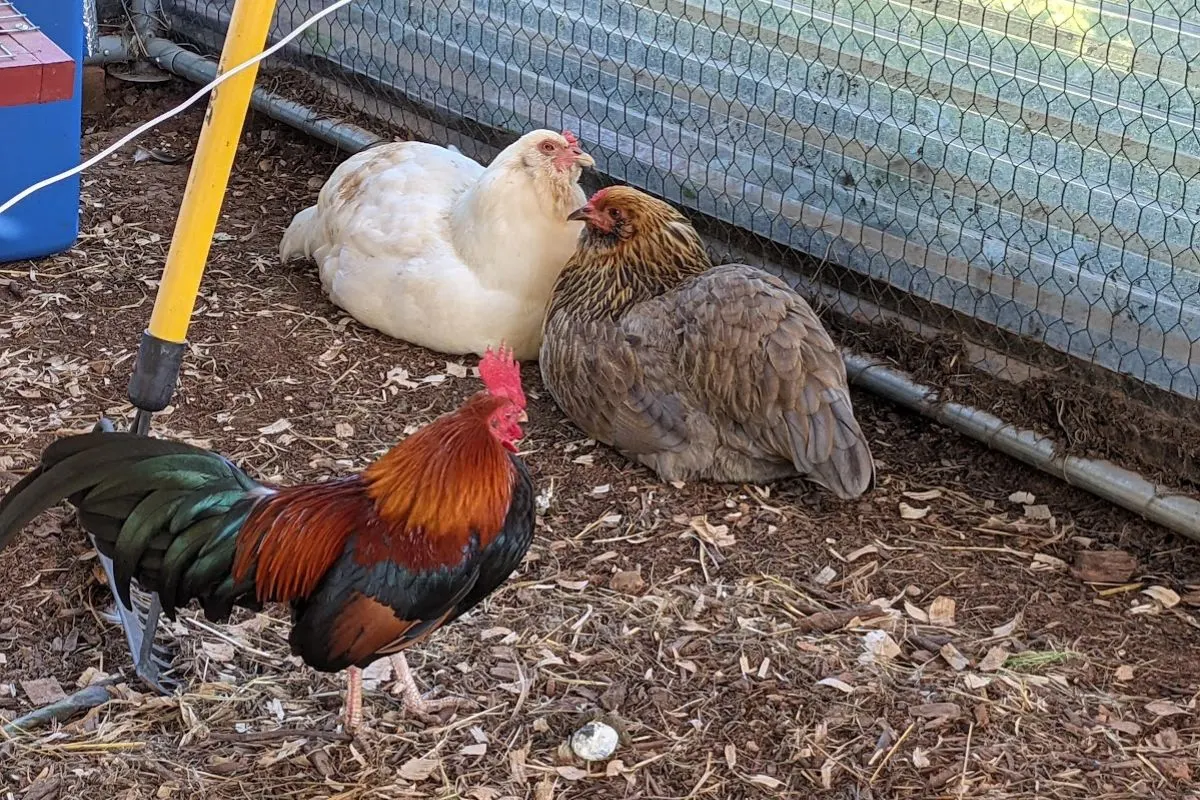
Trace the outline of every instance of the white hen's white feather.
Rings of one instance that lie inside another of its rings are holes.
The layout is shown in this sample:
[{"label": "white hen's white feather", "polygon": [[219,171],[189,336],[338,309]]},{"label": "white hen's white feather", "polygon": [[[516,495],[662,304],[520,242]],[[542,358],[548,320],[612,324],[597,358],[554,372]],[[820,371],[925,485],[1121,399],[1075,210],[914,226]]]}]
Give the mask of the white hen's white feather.
[{"label": "white hen's white feather", "polygon": [[448,354],[480,353],[504,340],[519,360],[535,360],[540,345],[542,317],[556,278],[574,250],[582,225],[565,219],[568,213],[587,201],[575,174],[554,185],[538,172],[526,168],[527,139],[553,132],[539,131],[527,135],[501,153],[486,170],[474,160],[449,149],[418,142],[390,143],[360,152],[339,165],[320,192],[317,204],[296,214],[280,244],[282,261],[308,256],[318,264],[322,286],[332,301],[359,321],[386,334]]}]

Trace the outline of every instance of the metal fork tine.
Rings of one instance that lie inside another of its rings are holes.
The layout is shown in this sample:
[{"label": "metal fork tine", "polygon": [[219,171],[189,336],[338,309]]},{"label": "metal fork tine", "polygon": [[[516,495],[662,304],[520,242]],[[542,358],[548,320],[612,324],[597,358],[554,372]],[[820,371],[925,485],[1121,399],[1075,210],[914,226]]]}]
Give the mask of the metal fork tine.
[{"label": "metal fork tine", "polygon": [[169,647],[156,644],[154,640],[161,614],[161,603],[156,593],[149,593],[131,583],[130,601],[133,609],[124,605],[115,590],[116,582],[113,561],[100,553],[99,560],[108,578],[109,586],[112,590],[117,614],[125,635],[130,652],[134,660],[138,675],[157,691],[168,694],[178,682],[164,680],[159,674],[161,669],[169,668],[174,659],[174,654]]},{"label": "metal fork tine", "polygon": [[156,592],[152,597],[146,616],[143,641],[140,650],[135,655],[139,664],[149,661],[153,648],[155,635],[161,614],[161,602]]},{"label": "metal fork tine", "polygon": [[[112,560],[100,553],[99,560],[105,572],[112,590],[117,612],[131,652],[136,653],[141,649],[143,626],[132,608],[126,607],[115,590],[116,580]],[[93,537],[92,542],[94,547],[95,542]]]},{"label": "metal fork tine", "polygon": [[[154,642],[161,615],[161,602],[157,593],[146,591],[133,580],[130,585],[130,607],[124,604],[117,593],[113,561],[97,550],[100,562],[108,578],[109,587],[114,597],[117,614],[125,633],[128,646],[134,659],[137,673],[145,682],[161,693],[168,694],[179,685],[178,681],[165,678],[160,674],[163,668],[169,668],[174,659],[172,649]],[[116,428],[109,419],[102,417],[93,428],[93,432],[112,431]],[[89,535],[93,548],[96,544],[95,538]]]}]

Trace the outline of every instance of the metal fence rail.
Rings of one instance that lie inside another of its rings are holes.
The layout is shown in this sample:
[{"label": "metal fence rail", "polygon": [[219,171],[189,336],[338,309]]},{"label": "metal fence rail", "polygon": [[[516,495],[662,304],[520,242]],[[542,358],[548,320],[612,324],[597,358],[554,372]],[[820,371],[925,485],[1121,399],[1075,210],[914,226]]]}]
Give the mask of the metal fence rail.
[{"label": "metal fence rail", "polygon": [[[869,319],[913,299],[1191,400],[1200,399],[1200,141],[1196,128],[1200,98],[1200,0],[564,0],[361,0],[317,26],[288,57],[335,82],[338,92],[426,138],[476,125],[513,134],[540,126],[575,130],[603,172],[786,248],[808,252],[837,266],[818,275],[839,290],[842,310]],[[227,22],[232,0],[163,0],[163,14],[177,35],[213,45]],[[319,0],[282,0],[275,33],[285,33],[322,4]]]}]

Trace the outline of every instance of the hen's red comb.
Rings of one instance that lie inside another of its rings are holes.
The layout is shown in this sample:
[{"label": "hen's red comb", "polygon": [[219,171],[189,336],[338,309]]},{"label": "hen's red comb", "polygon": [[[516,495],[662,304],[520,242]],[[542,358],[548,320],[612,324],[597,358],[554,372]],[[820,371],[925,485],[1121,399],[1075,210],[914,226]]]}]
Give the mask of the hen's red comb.
[{"label": "hen's red comb", "polygon": [[579,140],[570,130],[563,130],[561,136],[567,141],[568,145],[573,147],[579,145]]},{"label": "hen's red comb", "polygon": [[519,365],[514,359],[512,350],[501,343],[495,352],[491,347],[487,348],[479,364],[480,375],[489,393],[495,396],[506,397],[523,410],[527,404],[522,388]]}]

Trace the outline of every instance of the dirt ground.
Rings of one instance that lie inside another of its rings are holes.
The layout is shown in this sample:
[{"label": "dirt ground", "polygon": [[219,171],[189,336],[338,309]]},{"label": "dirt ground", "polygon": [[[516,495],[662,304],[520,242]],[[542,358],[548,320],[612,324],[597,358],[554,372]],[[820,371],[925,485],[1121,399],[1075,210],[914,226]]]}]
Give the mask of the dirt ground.
[{"label": "dirt ground", "polygon": [[[435,724],[403,716],[386,675],[374,674],[366,699],[366,730],[350,743],[338,734],[342,676],[317,674],[288,655],[286,612],[278,608],[216,627],[191,610],[170,626],[183,693],[154,698],[132,677],[117,699],[61,726],[0,738],[0,798],[536,798],[1085,798],[1192,797],[1200,759],[1199,559],[1198,546],[868,395],[854,398],[879,464],[879,487],[859,502],[842,502],[794,483],[770,488],[665,485],[573,430],[542,391],[535,368],[525,368],[531,406],[525,455],[546,505],[529,559],[502,591],[409,657],[420,684],[476,702]],[[324,298],[312,266],[277,264],[276,243],[291,214],[310,203],[341,155],[258,117],[248,126],[196,312],[182,383],[172,409],[156,418],[156,432],[215,447],[263,478],[294,483],[357,470],[401,436],[452,407],[476,387],[455,362],[385,338],[345,317]],[[128,419],[125,388],[140,332],[149,317],[202,109],[150,133],[141,144],[162,159],[129,148],[85,176],[83,233],[74,251],[41,261],[0,265],[0,487],[13,484],[57,434],[89,428],[101,412]],[[120,629],[102,618],[111,603],[79,530],[59,511],[45,515],[0,556],[0,716],[12,719],[91,680],[133,673]],[[184,95],[180,86],[116,89],[85,143],[89,154]],[[601,716],[623,733],[613,761],[589,764],[573,760],[565,742],[582,723]],[[1139,563],[1115,583],[1087,583],[1071,571],[1080,553],[1119,549]]]}]

